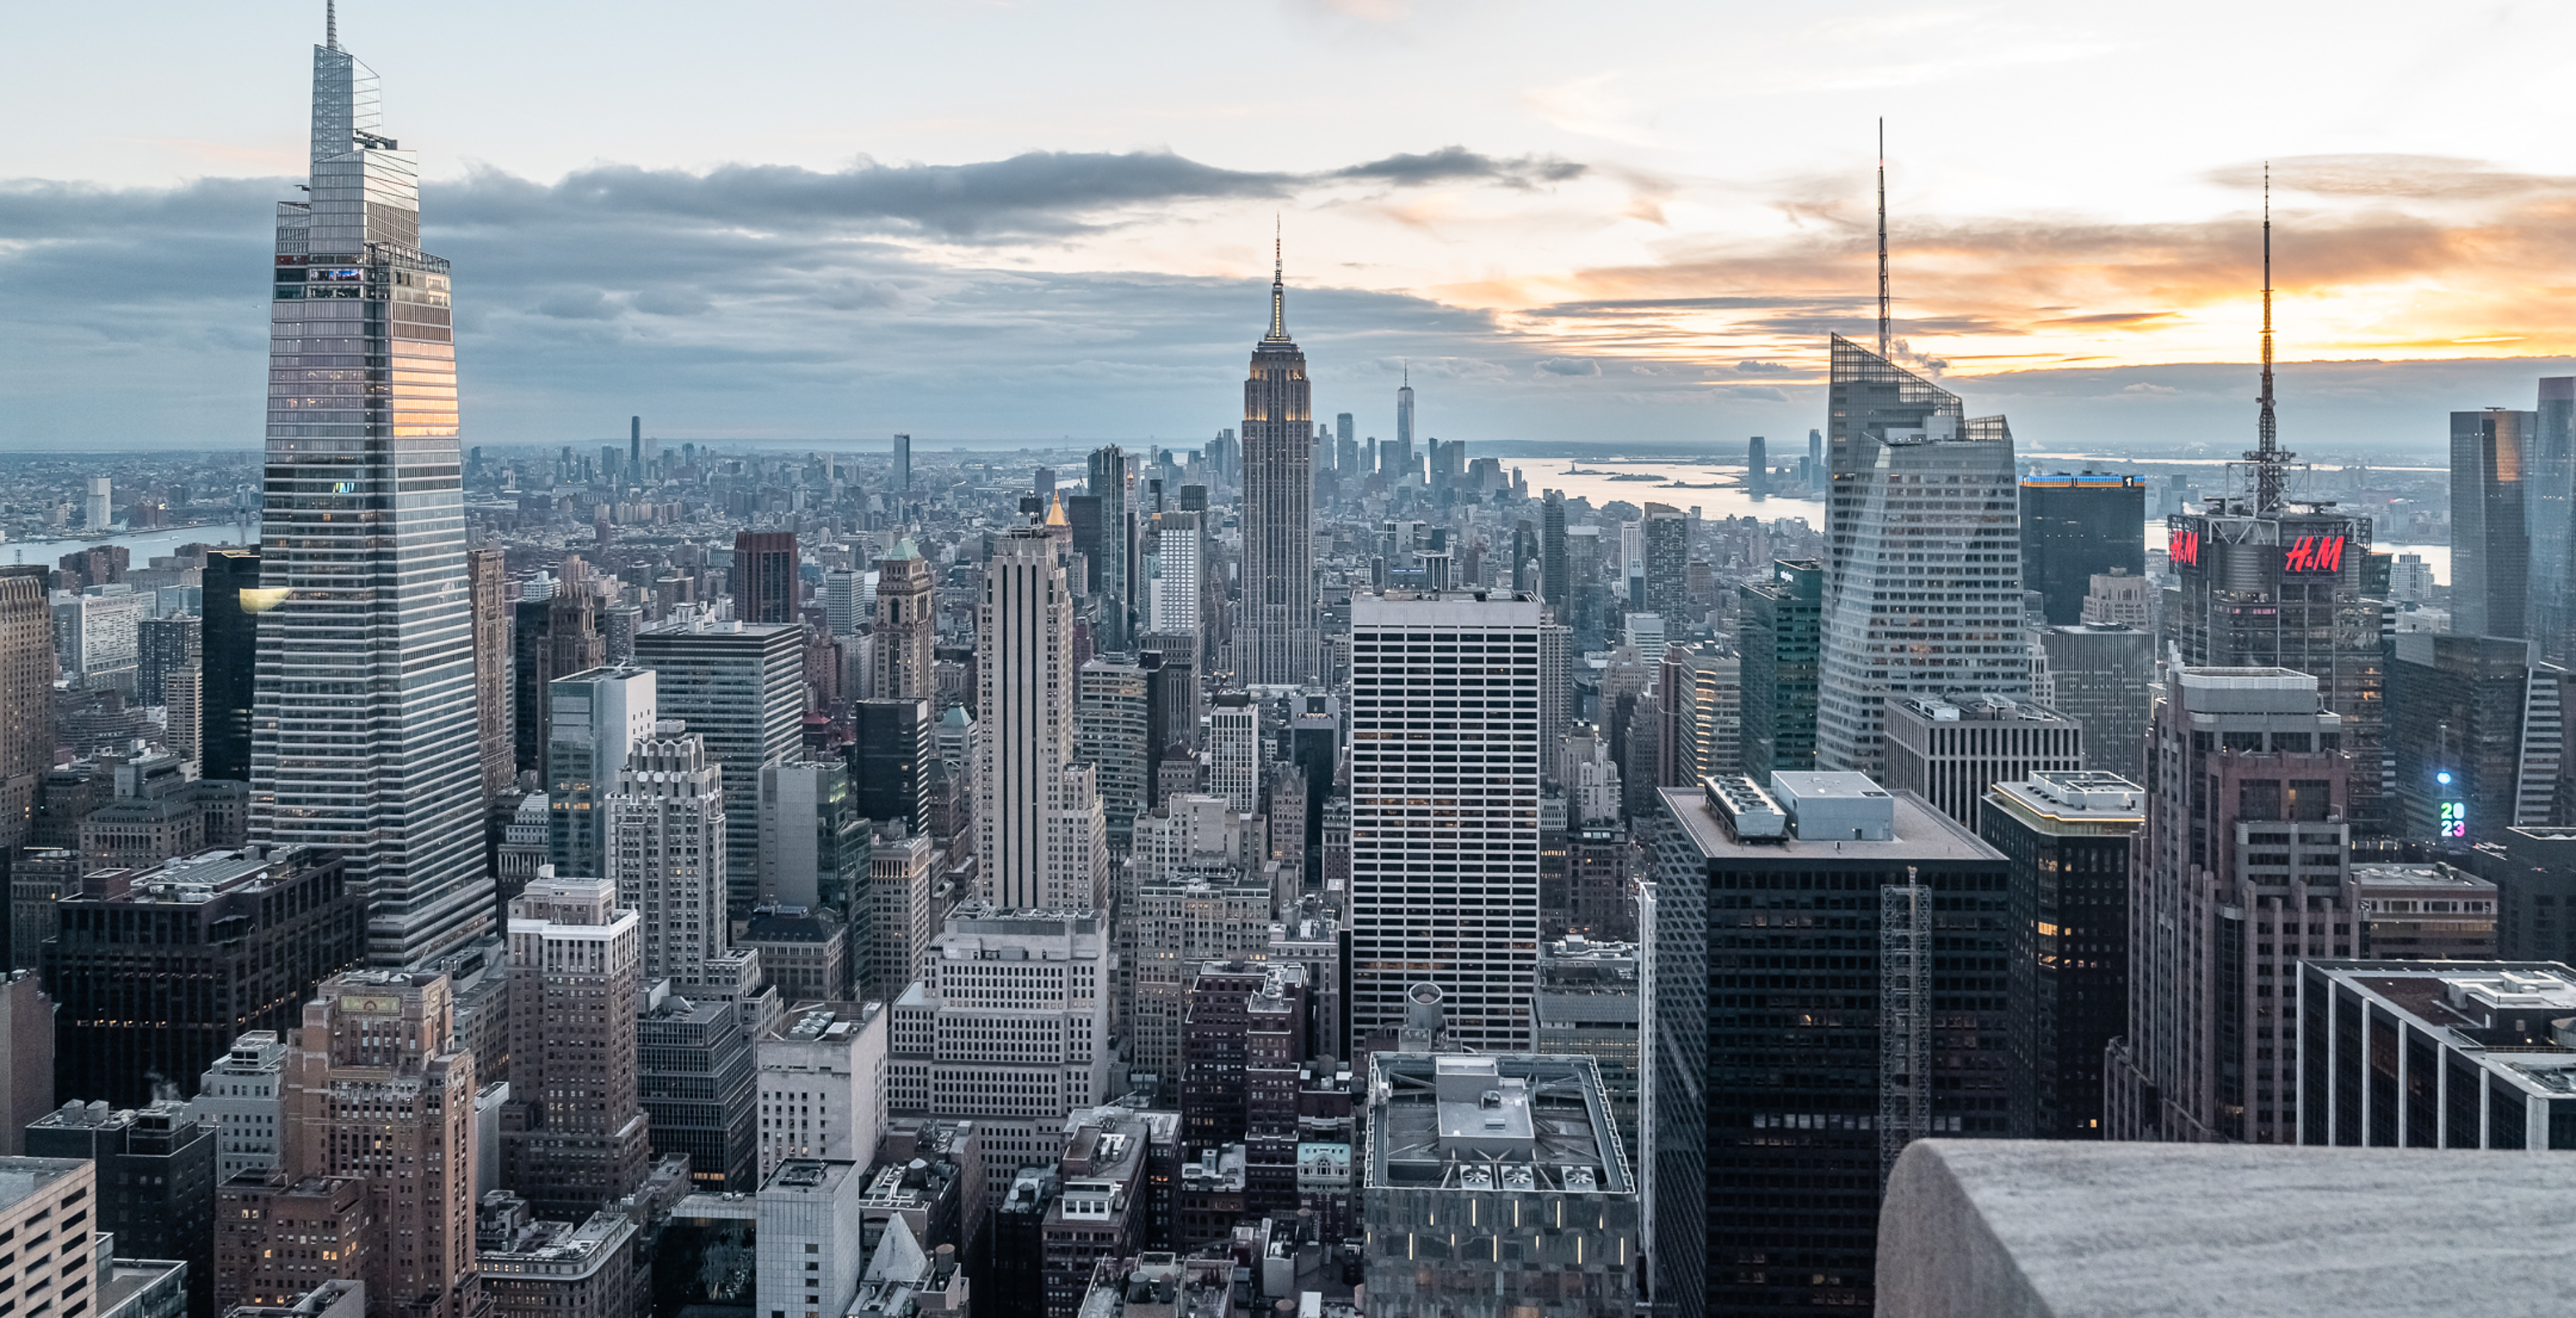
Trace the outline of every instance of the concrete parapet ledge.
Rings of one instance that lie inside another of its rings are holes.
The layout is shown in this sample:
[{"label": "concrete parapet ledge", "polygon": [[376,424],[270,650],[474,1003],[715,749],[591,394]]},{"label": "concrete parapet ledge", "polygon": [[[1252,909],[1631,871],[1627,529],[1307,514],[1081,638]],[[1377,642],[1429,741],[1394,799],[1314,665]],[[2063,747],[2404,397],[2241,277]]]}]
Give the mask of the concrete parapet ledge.
[{"label": "concrete parapet ledge", "polygon": [[2576,1158],[2560,1153],[1936,1139],[1910,1144],[1894,1169],[1880,1220],[1876,1312],[1883,1318],[2175,1318],[2233,1314],[2273,1318],[2418,1318],[2424,1314],[2557,1315],[2576,1310]]}]

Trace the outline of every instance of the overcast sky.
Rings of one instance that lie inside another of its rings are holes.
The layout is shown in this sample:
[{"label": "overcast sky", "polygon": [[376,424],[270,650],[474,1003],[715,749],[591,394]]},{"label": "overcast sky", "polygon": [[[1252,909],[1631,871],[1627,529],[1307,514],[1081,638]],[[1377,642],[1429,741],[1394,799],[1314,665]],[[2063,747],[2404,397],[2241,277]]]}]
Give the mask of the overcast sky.
[{"label": "overcast sky", "polygon": [[[2252,435],[2261,166],[2273,162],[2283,439],[2309,454],[2438,447],[2451,408],[2531,404],[2534,376],[2575,371],[2576,181],[2554,53],[2576,41],[2576,6],[2532,4],[1566,4],[1377,0],[1177,4],[347,2],[342,42],[383,77],[385,131],[422,156],[425,246],[454,262],[467,443],[568,442],[621,435],[632,411],[661,436],[871,444],[900,429],[927,443],[1147,437],[1194,442],[1237,422],[1247,350],[1263,328],[1274,222],[1286,236],[1290,327],[1310,356],[1317,413],[1357,412],[1362,434],[1390,432],[1394,384],[1410,363],[1427,434],[1474,440],[1740,444],[1821,425],[1825,334],[1874,332],[1874,122],[1887,115],[1897,335],[1979,412],[2007,411],[2025,449],[2240,448]],[[0,448],[253,445],[260,434],[271,206],[301,178],[319,2],[129,0],[116,6],[19,6],[0,51],[0,147]]]}]

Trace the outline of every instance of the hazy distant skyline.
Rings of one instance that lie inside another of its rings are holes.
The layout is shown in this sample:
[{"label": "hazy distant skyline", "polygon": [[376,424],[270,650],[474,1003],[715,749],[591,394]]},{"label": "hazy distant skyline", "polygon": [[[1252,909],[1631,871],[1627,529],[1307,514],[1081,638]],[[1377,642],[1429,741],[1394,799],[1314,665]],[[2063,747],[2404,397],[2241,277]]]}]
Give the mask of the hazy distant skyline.
[{"label": "hazy distant skyline", "polygon": [[[2576,371],[2567,290],[2576,190],[2545,78],[2510,75],[2517,52],[2563,48],[2576,24],[2561,8],[2167,6],[2156,14],[2013,3],[1954,8],[1402,3],[770,6],[739,12],[676,4],[409,7],[355,0],[341,8],[342,41],[384,78],[386,129],[423,157],[424,246],[455,261],[465,443],[556,443],[616,435],[634,411],[657,433],[785,445],[908,429],[925,446],[1150,434],[1188,445],[1239,421],[1242,360],[1265,323],[1270,229],[1285,228],[1292,322],[1315,368],[1315,410],[1389,435],[1398,371],[1411,362],[1427,435],[1481,441],[1738,444],[1822,424],[1823,335],[1871,328],[1873,121],[1889,116],[1897,331],[1981,412],[2007,411],[2026,448],[2069,449],[2250,440],[2260,164],[2274,162],[2284,443],[2309,450],[2437,448],[2449,409],[2530,405],[2532,377]],[[256,445],[260,434],[267,228],[300,175],[319,2],[192,6],[143,0],[116,8],[29,10],[0,58],[0,112],[23,129],[0,143],[0,448]]]}]

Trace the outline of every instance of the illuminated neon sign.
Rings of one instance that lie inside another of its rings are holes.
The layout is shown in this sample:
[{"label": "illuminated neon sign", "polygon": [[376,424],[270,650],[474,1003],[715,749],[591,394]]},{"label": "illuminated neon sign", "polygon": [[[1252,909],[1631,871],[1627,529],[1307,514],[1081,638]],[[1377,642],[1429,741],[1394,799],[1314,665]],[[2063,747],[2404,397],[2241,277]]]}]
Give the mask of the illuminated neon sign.
[{"label": "illuminated neon sign", "polygon": [[2465,836],[2466,811],[2464,802],[2444,801],[2439,804],[2439,836],[2446,838],[2461,838]]},{"label": "illuminated neon sign", "polygon": [[2296,573],[2329,573],[2340,571],[2347,540],[2345,535],[2300,535],[2285,551],[2283,571]]},{"label": "illuminated neon sign", "polygon": [[2168,554],[2170,563],[2175,566],[2199,566],[2201,533],[2195,530],[2176,529],[2169,532]]}]

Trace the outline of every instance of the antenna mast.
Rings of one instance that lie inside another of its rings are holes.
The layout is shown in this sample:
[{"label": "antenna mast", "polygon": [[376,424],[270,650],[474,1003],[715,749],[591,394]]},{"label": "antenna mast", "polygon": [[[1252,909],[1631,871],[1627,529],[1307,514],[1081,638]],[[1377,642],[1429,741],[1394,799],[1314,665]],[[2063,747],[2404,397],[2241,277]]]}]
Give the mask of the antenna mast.
[{"label": "antenna mast", "polygon": [[1891,334],[1884,137],[1884,116],[1878,120],[1878,163],[1877,167],[1878,211],[1878,354],[1882,360],[1890,360]]},{"label": "antenna mast", "polygon": [[2263,198],[2263,270],[2260,386],[2257,448],[2245,455],[2253,467],[2255,486],[2255,511],[2259,514],[2278,512],[2283,505],[2286,460],[2296,455],[2278,449],[2274,383],[2274,362],[2273,291],[2271,273],[2271,223],[2269,211],[2269,162],[2264,167]]}]

